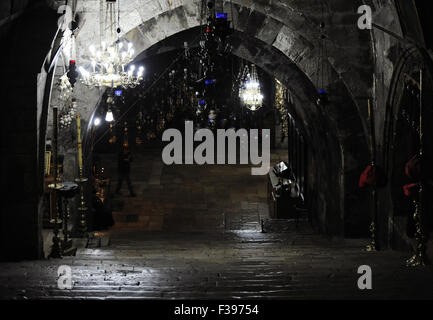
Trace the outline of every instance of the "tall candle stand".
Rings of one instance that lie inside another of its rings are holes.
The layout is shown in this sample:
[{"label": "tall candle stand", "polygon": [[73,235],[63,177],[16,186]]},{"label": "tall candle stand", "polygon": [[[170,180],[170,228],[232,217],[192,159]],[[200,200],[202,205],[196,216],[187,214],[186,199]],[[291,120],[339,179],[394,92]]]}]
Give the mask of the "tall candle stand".
[{"label": "tall candle stand", "polygon": [[49,185],[54,201],[53,200],[52,215],[53,219],[50,221],[54,226],[53,230],[53,234],[54,234],[52,239],[53,243],[49,257],[52,258],[62,258],[62,253],[61,240],[59,236],[59,230],[62,224],[62,221],[59,217],[59,206],[58,196],[59,197],[58,191],[64,186],[58,183],[58,119],[58,108],[54,106],[53,111],[53,145],[54,179],[54,183]]},{"label": "tall candle stand", "polygon": [[69,255],[75,255],[77,248],[73,246],[72,240],[70,237],[68,227],[68,222],[70,217],[69,200],[71,198],[73,198],[78,190],[78,184],[71,182],[64,182],[64,186],[59,192],[62,197],[63,201],[63,211],[62,209],[63,217],[63,235],[62,248],[64,256]]},{"label": "tall candle stand", "polygon": [[63,238],[62,247],[63,251],[64,251],[72,247],[72,239],[69,238],[68,223],[68,221],[70,217],[69,210],[68,201],[65,197],[63,200],[63,221],[64,219],[63,227]]},{"label": "tall candle stand", "polygon": [[79,174],[79,178],[75,179],[75,182],[79,185],[80,189],[80,204],[78,209],[80,213],[79,228],[78,227],[79,232],[79,236],[83,238],[88,237],[87,228],[87,212],[88,208],[86,207],[84,195],[84,190],[85,184],[88,180],[85,176],[84,178],[83,169],[82,144],[81,133],[81,118],[80,114],[76,114],[77,128],[77,140],[78,154]]},{"label": "tall candle stand", "polygon": [[424,70],[420,69],[419,88],[419,145],[420,143],[419,152],[419,157],[421,164],[421,177],[419,183],[418,200],[414,200],[415,210],[413,217],[415,224],[415,237],[416,243],[415,254],[411,258],[406,261],[407,266],[424,266],[429,263],[426,254],[426,239],[423,228],[423,169],[424,171],[423,164],[423,71]]},{"label": "tall candle stand", "polygon": [[[366,247],[366,251],[377,251],[377,239],[376,235],[377,215],[377,190],[375,185],[371,185],[371,190],[373,209],[371,221],[369,229],[370,233],[370,243]],[[371,166],[373,170],[376,165],[376,151],[375,144],[374,115],[370,99],[368,99],[368,116],[370,124],[370,154]]]}]

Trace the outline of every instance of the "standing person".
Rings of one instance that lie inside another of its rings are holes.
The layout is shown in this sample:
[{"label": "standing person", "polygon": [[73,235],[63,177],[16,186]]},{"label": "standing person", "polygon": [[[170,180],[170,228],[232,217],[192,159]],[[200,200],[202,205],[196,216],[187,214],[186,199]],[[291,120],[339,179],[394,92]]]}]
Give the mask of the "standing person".
[{"label": "standing person", "polygon": [[120,194],[120,190],[123,180],[126,180],[130,194],[131,197],[135,197],[136,195],[133,190],[130,178],[130,164],[132,161],[132,157],[131,152],[130,152],[128,147],[124,147],[119,154],[118,163],[118,182],[116,190],[116,194]]}]

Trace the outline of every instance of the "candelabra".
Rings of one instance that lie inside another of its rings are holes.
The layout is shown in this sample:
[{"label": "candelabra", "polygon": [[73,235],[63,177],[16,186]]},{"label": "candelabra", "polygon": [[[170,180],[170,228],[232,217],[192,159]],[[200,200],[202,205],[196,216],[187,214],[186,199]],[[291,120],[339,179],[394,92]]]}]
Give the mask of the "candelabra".
[{"label": "candelabra", "polygon": [[80,213],[79,228],[79,236],[82,237],[87,237],[87,214],[86,214],[88,209],[85,204],[84,191],[84,186],[88,179],[83,176],[83,171],[81,167],[80,171],[79,178],[75,179],[75,180],[78,184],[80,188],[80,205],[78,209]]},{"label": "candelabra", "polygon": [[85,204],[84,191],[85,183],[89,180],[84,177],[83,168],[82,146],[81,133],[81,119],[80,114],[76,114],[77,128],[77,142],[78,154],[79,174],[79,178],[75,179],[75,182],[77,182],[80,188],[80,205],[78,209],[80,213],[79,228],[79,237],[87,237],[87,208]]},{"label": "candelabra", "polygon": [[69,239],[68,222],[70,216],[69,211],[68,201],[65,197],[65,199],[63,199],[64,208],[63,215],[64,224],[63,225],[63,238],[62,247],[63,251],[66,249],[70,248],[72,246],[72,242],[70,238]]},{"label": "candelabra", "polygon": [[[367,245],[366,250],[369,251],[376,251],[377,249],[376,235],[377,213],[377,193],[376,186],[372,184],[371,189],[373,210],[371,223],[369,228],[370,234],[370,244]],[[375,144],[374,115],[370,99],[368,101],[368,115],[370,123],[370,148],[371,166],[373,169],[376,165],[376,151]]]},{"label": "candelabra", "polygon": [[420,143],[419,152],[419,156],[421,163],[421,174],[419,183],[418,200],[414,200],[415,210],[413,217],[415,224],[416,229],[415,234],[416,245],[415,254],[411,258],[406,261],[407,266],[423,266],[429,263],[425,250],[426,250],[426,244],[425,246],[426,239],[423,228],[423,184],[424,180],[423,175],[423,132],[423,70],[420,68],[419,83],[417,83],[419,90],[419,145]]},{"label": "candelabra", "polygon": [[262,106],[263,96],[261,92],[260,85],[255,65],[252,65],[251,72],[247,74],[247,79],[240,89],[239,92],[240,97],[243,101],[245,105],[249,110],[254,111],[259,110]]},{"label": "candelabra", "polygon": [[70,198],[74,197],[78,188],[78,185],[72,182],[64,182],[64,186],[59,192],[63,199],[63,206],[62,210],[63,216],[63,230],[62,253],[64,255],[75,255],[77,248],[73,247],[72,240],[69,235],[68,227],[68,223],[70,216],[70,212],[68,202]]},{"label": "candelabra", "polygon": [[49,185],[49,187],[52,193],[54,201],[52,216],[54,218],[50,221],[53,225],[53,243],[49,257],[52,258],[62,258],[62,253],[61,240],[59,236],[59,231],[62,221],[58,215],[58,191],[64,186],[58,183],[58,119],[58,107],[53,107],[53,153],[54,175],[54,183]]},{"label": "candelabra", "polygon": [[[134,65],[129,66],[129,70],[125,72],[125,67],[133,60],[134,53],[133,43],[120,39],[118,35],[115,41],[114,30],[115,23],[112,18],[116,15],[114,6],[116,1],[107,1],[107,17],[110,16],[110,21],[105,21],[109,26],[109,33],[104,41],[101,42],[101,46],[97,49],[92,43],[89,48],[91,59],[91,72],[80,66],[79,70],[82,76],[82,82],[88,86],[103,87],[101,86],[112,87],[135,88],[143,78],[144,67],[139,67],[135,75],[134,73],[135,69]],[[118,26],[117,35],[121,32]]]},{"label": "candelabra", "polygon": [[[413,217],[415,224],[416,229],[415,232],[415,237],[416,243],[415,254],[411,258],[406,261],[407,266],[422,266],[426,265],[425,246],[425,238],[424,233],[422,229],[421,208],[421,203],[418,198],[418,200],[413,200],[413,202],[415,207],[415,211]],[[423,193],[422,186],[419,190],[419,195]]]}]

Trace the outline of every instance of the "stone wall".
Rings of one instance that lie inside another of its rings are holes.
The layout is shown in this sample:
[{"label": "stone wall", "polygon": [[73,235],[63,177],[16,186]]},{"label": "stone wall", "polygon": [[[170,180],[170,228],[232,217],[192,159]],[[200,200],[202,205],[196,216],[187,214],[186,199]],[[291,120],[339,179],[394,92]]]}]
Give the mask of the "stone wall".
[{"label": "stone wall", "polygon": [[403,87],[396,87],[401,72],[407,72],[416,65],[419,58],[410,41],[414,41],[423,44],[422,32],[419,26],[415,9],[412,4],[402,1],[390,1],[382,0],[373,2],[374,10],[374,23],[388,30],[390,34],[376,28],[372,30],[374,65],[375,69],[374,73],[373,100],[375,114],[375,134],[377,153],[377,162],[385,171],[388,177],[388,183],[386,187],[379,189],[378,198],[378,213],[379,241],[382,246],[400,249],[405,249],[410,247],[411,240],[407,237],[406,230],[407,220],[394,216],[395,204],[393,193],[394,187],[392,178],[394,174],[393,170],[403,170],[403,168],[393,168],[394,156],[405,157],[401,150],[397,150],[393,144],[396,142],[393,130],[397,120],[399,99]]},{"label": "stone wall", "polygon": [[1,41],[6,44],[1,51],[0,67],[2,71],[2,85],[4,114],[1,137],[2,141],[1,146],[1,188],[3,192],[0,225],[0,258],[5,259],[38,258],[42,255],[41,222],[38,212],[40,189],[38,178],[38,101],[43,94],[44,74],[38,77],[45,57],[48,51],[55,33],[57,16],[52,11],[42,3],[36,2],[23,11],[21,15],[2,27],[8,29],[7,33],[3,34]]}]

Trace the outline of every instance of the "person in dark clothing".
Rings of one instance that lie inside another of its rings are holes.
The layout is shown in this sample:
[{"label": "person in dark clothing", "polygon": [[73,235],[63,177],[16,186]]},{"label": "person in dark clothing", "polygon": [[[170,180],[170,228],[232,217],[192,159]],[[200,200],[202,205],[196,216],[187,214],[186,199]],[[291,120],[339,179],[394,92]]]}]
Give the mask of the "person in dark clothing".
[{"label": "person in dark clothing", "polygon": [[132,186],[130,178],[130,164],[132,161],[132,156],[128,148],[124,148],[119,154],[118,163],[118,182],[116,190],[116,194],[120,194],[120,191],[123,180],[126,180],[130,194],[131,198],[136,196],[132,188]]},{"label": "person in dark clothing", "polygon": [[96,192],[93,192],[92,199],[92,206],[94,214],[93,219],[93,229],[96,231],[105,230],[114,225],[115,223],[112,216],[111,209],[107,208],[107,207],[96,194]]}]

